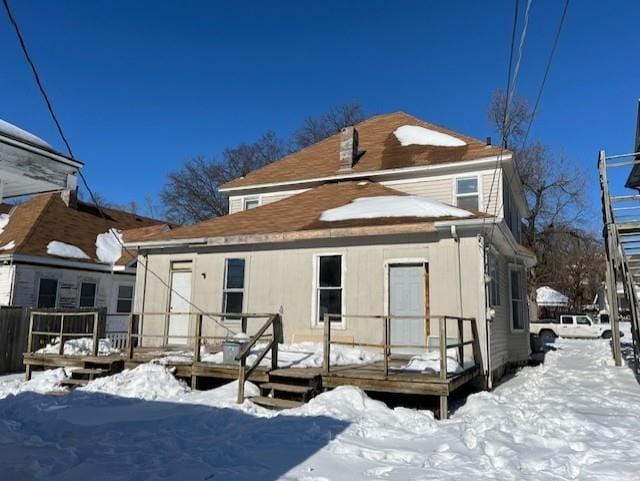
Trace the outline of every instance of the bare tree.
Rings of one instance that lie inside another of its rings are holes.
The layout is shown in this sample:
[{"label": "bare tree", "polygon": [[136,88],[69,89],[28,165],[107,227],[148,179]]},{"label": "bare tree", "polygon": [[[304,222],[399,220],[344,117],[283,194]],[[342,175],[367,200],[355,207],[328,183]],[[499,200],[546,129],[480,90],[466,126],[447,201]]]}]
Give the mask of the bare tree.
[{"label": "bare tree", "polygon": [[188,160],[180,169],[170,172],[161,193],[161,198],[166,210],[166,216],[168,220],[181,224],[197,222],[227,214],[228,210],[228,196],[218,191],[221,185],[281,158],[288,152],[285,142],[272,132],[268,132],[255,142],[248,144],[244,143],[224,150],[220,159],[207,159],[201,156]]},{"label": "bare tree", "polygon": [[356,124],[364,120],[364,110],[361,104],[357,102],[352,102],[335,106],[330,109],[324,114],[317,117],[310,117],[306,118],[301,127],[293,133],[293,143],[296,149],[301,149],[318,142],[326,138],[339,132],[344,127]]},{"label": "bare tree", "polygon": [[506,108],[507,96],[505,92],[500,90],[493,92],[488,113],[488,118],[502,138],[503,146],[509,149],[521,141],[526,133],[526,127],[531,118],[532,113],[526,100],[518,95],[513,95],[508,115],[505,115]]}]

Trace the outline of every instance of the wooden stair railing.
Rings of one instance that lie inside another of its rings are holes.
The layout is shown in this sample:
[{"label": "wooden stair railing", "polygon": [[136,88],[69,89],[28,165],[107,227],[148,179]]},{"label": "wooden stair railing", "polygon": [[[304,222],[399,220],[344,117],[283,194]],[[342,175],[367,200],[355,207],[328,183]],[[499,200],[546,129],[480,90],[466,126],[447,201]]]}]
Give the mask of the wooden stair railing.
[{"label": "wooden stair railing", "polygon": [[[237,403],[241,404],[244,400],[244,387],[245,381],[258,366],[270,350],[271,352],[271,368],[275,370],[278,366],[278,347],[279,343],[283,342],[282,323],[280,314],[276,313],[271,316],[256,333],[252,336],[248,342],[244,343],[235,359],[240,362],[238,376],[238,390]],[[262,352],[258,356],[251,366],[247,367],[247,358],[252,348],[265,333],[269,327],[272,327],[273,336],[270,341]]]}]

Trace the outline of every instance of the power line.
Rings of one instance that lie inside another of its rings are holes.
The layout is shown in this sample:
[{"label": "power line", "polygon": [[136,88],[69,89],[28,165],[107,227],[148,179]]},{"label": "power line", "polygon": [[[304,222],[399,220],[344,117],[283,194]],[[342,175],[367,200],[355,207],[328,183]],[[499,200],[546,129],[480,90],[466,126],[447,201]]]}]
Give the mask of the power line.
[{"label": "power line", "polygon": [[[149,272],[161,282],[171,293],[175,294],[200,313],[211,319],[217,324],[231,334],[236,333],[213,317],[209,315],[176,290],[159,275],[149,268],[147,263],[143,263],[136,253],[127,248],[116,233],[109,220],[105,214],[94,193],[90,187],[82,171],[78,170],[79,175],[91,199],[101,216],[106,222],[108,229],[123,250],[133,258],[136,258],[139,263]],[[39,90],[46,104],[48,110],[67,149],[70,159],[75,160],[70,144],[56,115],[49,97],[44,87],[39,74],[27,48],[26,43],[16,20],[13,15],[7,0],[2,0],[10,22],[14,29],[26,61],[30,67]]]}]

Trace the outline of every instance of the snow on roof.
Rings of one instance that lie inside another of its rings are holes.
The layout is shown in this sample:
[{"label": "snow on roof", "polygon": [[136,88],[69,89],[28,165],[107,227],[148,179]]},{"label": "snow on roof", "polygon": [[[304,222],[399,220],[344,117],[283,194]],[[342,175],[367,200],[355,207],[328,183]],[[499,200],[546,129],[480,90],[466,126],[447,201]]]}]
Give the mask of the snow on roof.
[{"label": "snow on roof", "polygon": [[568,297],[564,295],[558,291],[548,286],[544,286],[537,289],[536,294],[536,301],[539,306],[566,306],[568,303]]},{"label": "snow on roof", "polygon": [[2,234],[3,233],[5,228],[9,222],[10,220],[10,215],[8,214],[3,214],[5,213],[1,214],[0,215],[0,234]]},{"label": "snow on roof", "polygon": [[466,142],[456,137],[433,130],[421,126],[413,125],[405,125],[395,129],[394,134],[400,142],[402,146],[415,145],[423,145],[447,147],[454,147],[467,146]]},{"label": "snow on roof", "polygon": [[81,249],[73,245],[58,241],[50,241],[47,246],[47,253],[51,255],[68,258],[85,259],[90,259],[90,257]]},{"label": "snow on roof", "polygon": [[56,150],[53,147],[42,139],[10,123],[0,119],[0,134],[4,134],[18,139],[44,148],[50,150]]},{"label": "snow on roof", "polygon": [[12,240],[1,247],[0,246],[0,250],[11,250],[15,248],[15,244],[16,245],[14,240]]},{"label": "snow on roof", "polygon": [[454,217],[463,218],[472,216],[473,214],[465,210],[454,207],[429,198],[412,195],[382,196],[357,198],[343,206],[324,211],[321,215],[320,220],[325,221],[339,221],[353,219],[364,219],[398,217],[420,217],[425,218]]},{"label": "snow on roof", "polygon": [[97,235],[96,240],[96,252],[99,262],[107,264],[114,264],[119,260],[122,255],[122,246],[123,242],[122,231],[117,229],[111,228],[107,232]]}]

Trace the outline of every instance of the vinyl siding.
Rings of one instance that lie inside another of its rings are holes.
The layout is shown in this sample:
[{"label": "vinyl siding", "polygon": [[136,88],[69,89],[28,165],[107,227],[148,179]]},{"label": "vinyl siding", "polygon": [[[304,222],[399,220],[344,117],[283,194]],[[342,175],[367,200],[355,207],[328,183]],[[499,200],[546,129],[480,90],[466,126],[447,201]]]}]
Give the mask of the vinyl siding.
[{"label": "vinyl siding", "polygon": [[0,306],[7,306],[11,304],[11,296],[14,277],[15,269],[15,265],[4,265],[0,267]]},{"label": "vinyl siding", "polygon": [[420,180],[413,182],[405,182],[401,183],[391,182],[382,182],[382,184],[391,188],[413,195],[428,197],[441,202],[449,204],[454,204],[453,193],[453,177],[444,178]]}]

